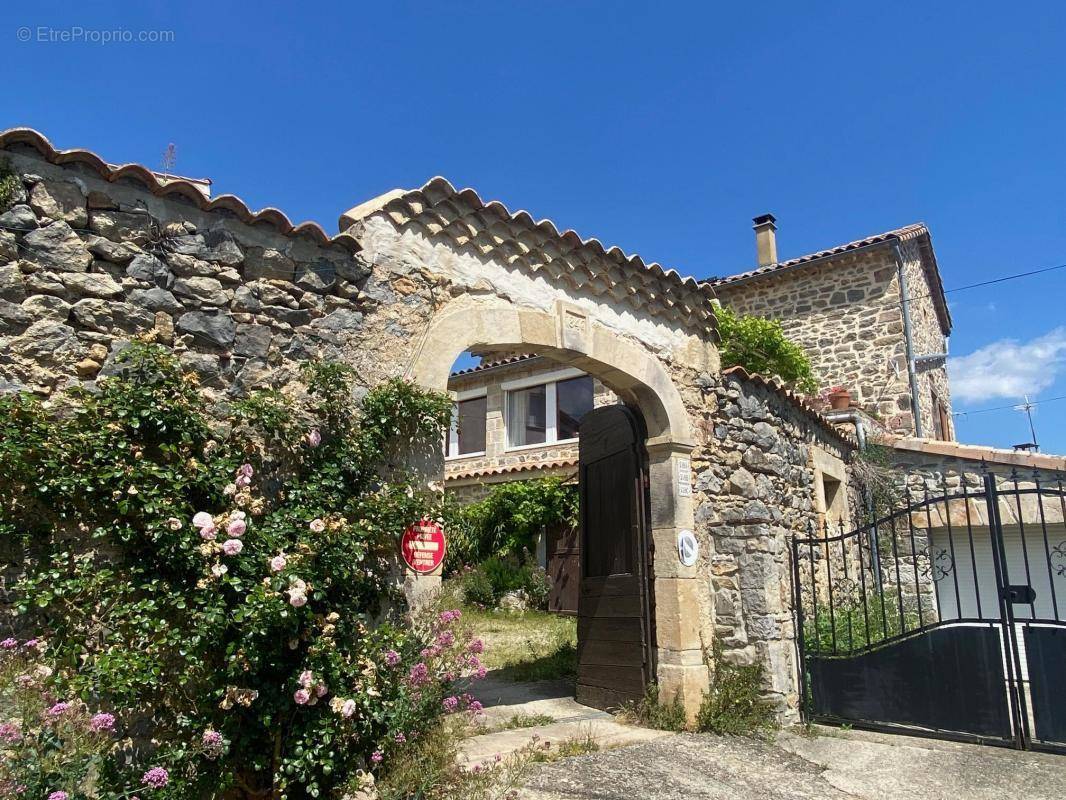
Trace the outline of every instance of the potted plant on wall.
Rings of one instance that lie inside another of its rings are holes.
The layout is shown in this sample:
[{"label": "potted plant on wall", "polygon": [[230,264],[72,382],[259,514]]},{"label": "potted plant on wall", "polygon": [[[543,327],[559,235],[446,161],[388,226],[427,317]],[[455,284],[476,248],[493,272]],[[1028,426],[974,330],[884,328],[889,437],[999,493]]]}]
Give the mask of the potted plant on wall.
[{"label": "potted plant on wall", "polygon": [[826,393],[831,410],[844,410],[850,407],[851,403],[851,396],[849,391],[845,388],[841,386],[835,386],[828,389]]}]

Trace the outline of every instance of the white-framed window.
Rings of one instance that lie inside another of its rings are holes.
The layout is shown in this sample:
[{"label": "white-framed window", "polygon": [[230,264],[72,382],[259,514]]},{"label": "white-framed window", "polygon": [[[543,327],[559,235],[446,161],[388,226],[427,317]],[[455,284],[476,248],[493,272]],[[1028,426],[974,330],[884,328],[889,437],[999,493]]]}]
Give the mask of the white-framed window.
[{"label": "white-framed window", "polygon": [[482,388],[456,393],[446,452],[446,456],[450,458],[483,455],[486,449],[486,421],[487,403],[486,390]]},{"label": "white-framed window", "polygon": [[523,379],[505,382],[501,385],[505,393],[504,416],[507,449],[510,450],[576,440],[581,417],[593,408],[594,387],[592,378],[578,369],[564,369]]}]

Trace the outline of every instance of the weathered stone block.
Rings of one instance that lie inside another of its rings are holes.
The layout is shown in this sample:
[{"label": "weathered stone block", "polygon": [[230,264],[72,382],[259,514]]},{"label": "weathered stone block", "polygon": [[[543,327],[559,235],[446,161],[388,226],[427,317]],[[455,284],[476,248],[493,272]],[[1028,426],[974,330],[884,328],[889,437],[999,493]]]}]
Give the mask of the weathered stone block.
[{"label": "weathered stone block", "polygon": [[23,241],[28,251],[26,255],[27,260],[34,262],[43,267],[59,271],[87,271],[92,261],[92,256],[83,243],[66,222],[58,221],[43,228],[34,230],[26,234]]},{"label": "weathered stone block", "polygon": [[202,344],[206,344],[222,348],[229,348],[234,342],[236,326],[230,315],[226,313],[209,314],[204,312],[195,311],[183,314],[178,320],[176,328],[179,332],[191,335]]},{"label": "weathered stone block", "polygon": [[275,249],[256,247],[250,247],[245,255],[243,273],[245,280],[272,279],[293,281],[295,273],[295,264],[292,259]]},{"label": "weathered stone block", "polygon": [[120,297],[123,293],[121,285],[106,273],[64,273],[59,278],[65,286],[72,294],[109,299]]},{"label": "weathered stone block", "polygon": [[38,215],[68,222],[73,228],[84,228],[88,223],[88,215],[85,202],[85,195],[80,187],[72,181],[46,181],[35,184],[29,196],[29,204]]}]

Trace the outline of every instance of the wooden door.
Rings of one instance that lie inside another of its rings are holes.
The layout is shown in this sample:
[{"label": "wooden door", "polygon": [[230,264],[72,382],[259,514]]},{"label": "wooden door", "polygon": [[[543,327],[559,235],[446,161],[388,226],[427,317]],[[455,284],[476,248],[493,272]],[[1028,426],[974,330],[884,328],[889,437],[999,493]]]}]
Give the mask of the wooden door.
[{"label": "wooden door", "polygon": [[549,529],[546,536],[547,568],[550,584],[548,611],[573,616],[578,613],[578,592],[581,574],[579,529],[559,524]]},{"label": "wooden door", "polygon": [[647,489],[643,424],[639,417],[625,406],[615,405],[593,410],[583,417],[580,427],[581,576],[578,605],[578,670],[576,696],[579,703],[600,708],[615,708],[627,701],[639,699],[654,676],[651,598],[648,588]]}]

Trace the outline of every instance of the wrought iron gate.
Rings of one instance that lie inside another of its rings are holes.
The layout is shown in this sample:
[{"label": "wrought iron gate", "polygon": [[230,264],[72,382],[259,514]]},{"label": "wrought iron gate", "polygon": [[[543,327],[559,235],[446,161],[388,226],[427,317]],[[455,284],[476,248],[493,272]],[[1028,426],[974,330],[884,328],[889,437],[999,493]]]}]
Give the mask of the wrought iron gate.
[{"label": "wrought iron gate", "polygon": [[963,479],[954,489],[909,491],[895,511],[854,530],[824,526],[792,541],[792,566],[803,714],[806,719],[1009,746],[1066,752],[1066,620],[1066,495],[1062,481],[1042,484],[1038,474],[1024,481],[1014,472],[1008,479],[986,474],[980,482]]}]

